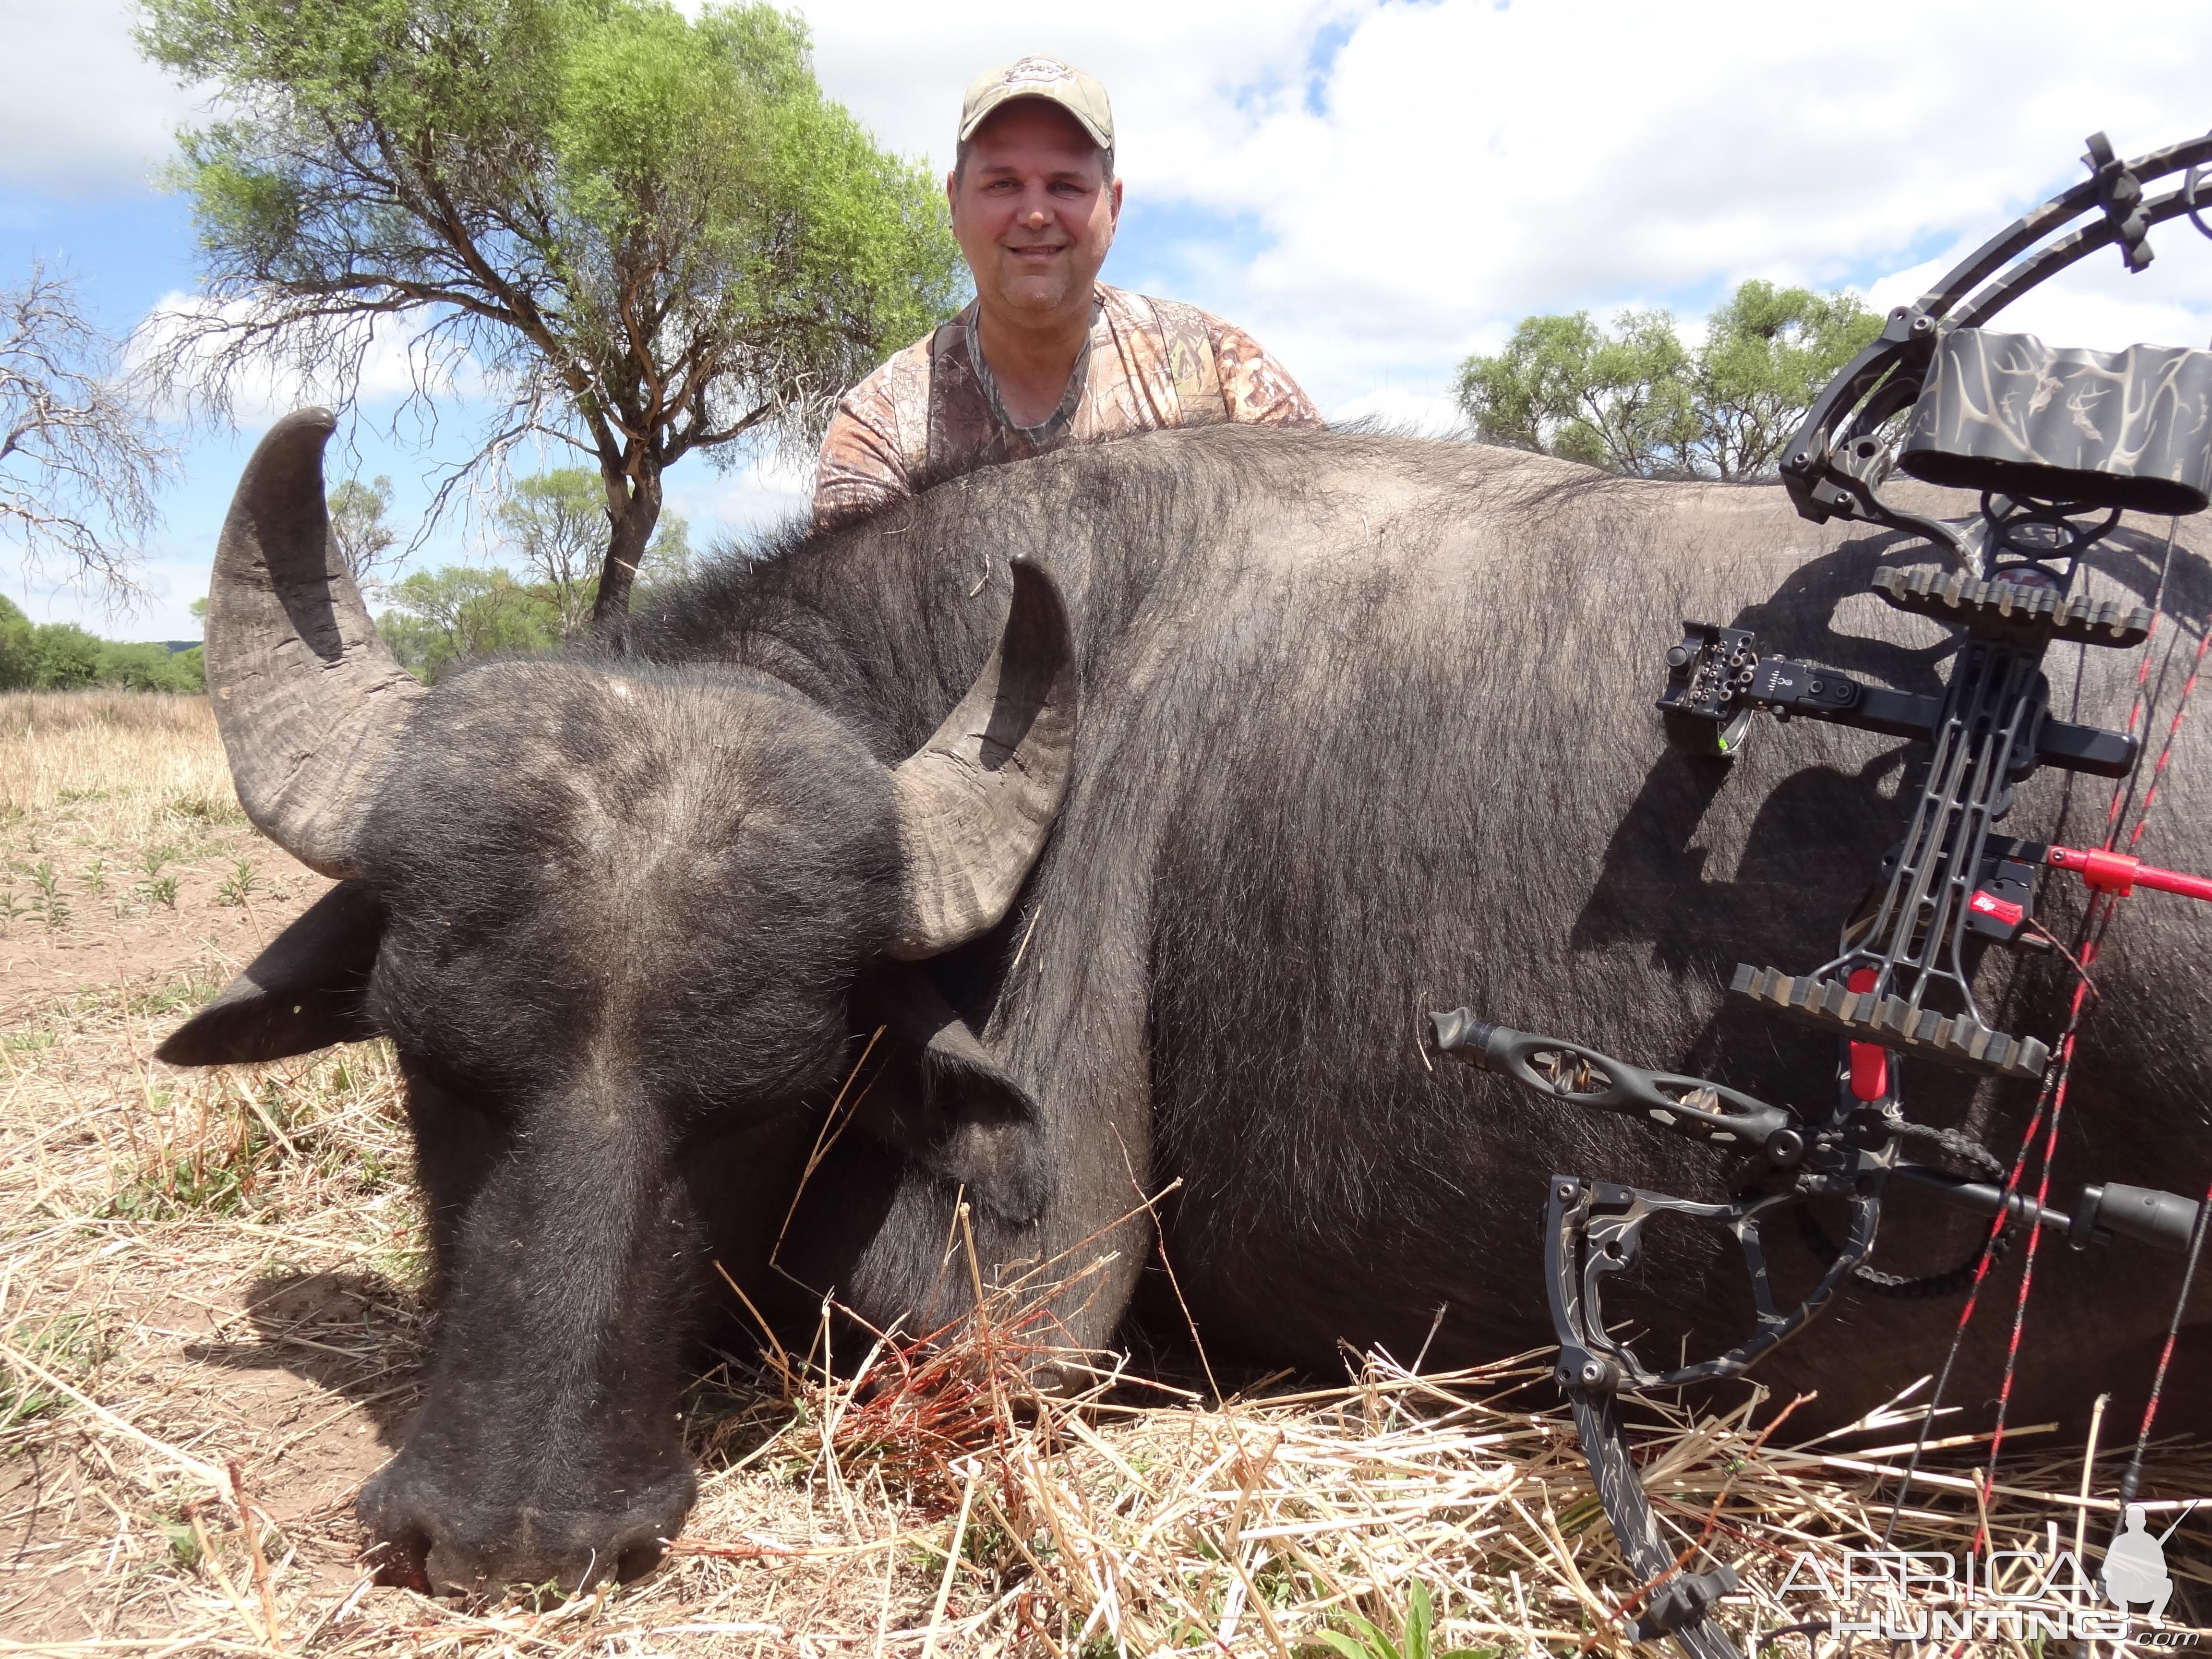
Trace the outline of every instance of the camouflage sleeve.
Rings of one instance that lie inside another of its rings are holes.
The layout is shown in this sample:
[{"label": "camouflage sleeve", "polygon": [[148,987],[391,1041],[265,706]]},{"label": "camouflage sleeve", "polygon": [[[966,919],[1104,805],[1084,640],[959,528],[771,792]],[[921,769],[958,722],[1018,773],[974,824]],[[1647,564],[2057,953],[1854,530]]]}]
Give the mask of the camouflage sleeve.
[{"label": "camouflage sleeve", "polygon": [[1214,343],[1224,397],[1231,419],[1238,422],[1319,427],[1325,423],[1317,410],[1291,375],[1253,338],[1234,325],[1222,325]]},{"label": "camouflage sleeve", "polygon": [[866,381],[842,400],[827,431],[819,453],[812,512],[817,529],[866,514],[912,493],[895,424],[896,412],[866,395],[871,383]]},{"label": "camouflage sleeve", "polygon": [[818,460],[813,517],[817,528],[873,511],[913,494],[913,479],[927,466],[934,341],[941,329],[896,353],[843,396],[826,434]]}]

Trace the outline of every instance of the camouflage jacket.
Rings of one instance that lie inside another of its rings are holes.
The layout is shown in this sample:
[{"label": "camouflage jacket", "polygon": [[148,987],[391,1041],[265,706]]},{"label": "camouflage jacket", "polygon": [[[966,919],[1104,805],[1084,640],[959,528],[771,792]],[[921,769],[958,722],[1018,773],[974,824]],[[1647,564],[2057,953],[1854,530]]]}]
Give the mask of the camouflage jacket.
[{"label": "camouflage jacket", "polygon": [[1031,456],[1068,443],[1225,421],[1317,427],[1322,417],[1293,379],[1247,334],[1200,309],[1099,284],[1090,335],[1060,409],[1042,426],[1022,428],[1006,417],[975,340],[975,305],[889,360],[842,398],[820,451],[814,502],[815,522],[826,526],[911,494],[915,481]]}]

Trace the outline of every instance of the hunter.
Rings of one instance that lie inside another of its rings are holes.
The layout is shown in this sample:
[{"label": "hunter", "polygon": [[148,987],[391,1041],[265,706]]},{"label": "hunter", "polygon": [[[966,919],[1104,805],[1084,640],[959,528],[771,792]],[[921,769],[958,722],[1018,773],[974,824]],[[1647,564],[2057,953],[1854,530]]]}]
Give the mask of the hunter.
[{"label": "hunter", "polygon": [[1110,105],[1101,82],[1054,58],[1033,55],[981,75],[967,88],[947,190],[955,234],[973,275],[976,299],[927,337],[896,354],[842,397],[821,447],[814,502],[815,523],[823,526],[874,510],[950,473],[1036,455],[1061,445],[1218,421],[1320,427],[1321,416],[1292,377],[1247,333],[1195,307],[1115,289],[1097,281],[1122,207]]}]

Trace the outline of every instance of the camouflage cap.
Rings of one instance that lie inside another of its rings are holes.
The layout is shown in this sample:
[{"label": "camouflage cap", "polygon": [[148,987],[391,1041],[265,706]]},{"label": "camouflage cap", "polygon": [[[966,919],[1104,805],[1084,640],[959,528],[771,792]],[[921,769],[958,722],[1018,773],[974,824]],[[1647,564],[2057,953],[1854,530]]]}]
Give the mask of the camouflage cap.
[{"label": "camouflage cap", "polygon": [[1032,55],[986,71],[971,81],[964,96],[957,136],[962,143],[968,141],[988,118],[1006,103],[1019,98],[1041,98],[1054,102],[1072,114],[1102,149],[1114,149],[1114,128],[1109,100],[1102,82],[1051,56]]}]

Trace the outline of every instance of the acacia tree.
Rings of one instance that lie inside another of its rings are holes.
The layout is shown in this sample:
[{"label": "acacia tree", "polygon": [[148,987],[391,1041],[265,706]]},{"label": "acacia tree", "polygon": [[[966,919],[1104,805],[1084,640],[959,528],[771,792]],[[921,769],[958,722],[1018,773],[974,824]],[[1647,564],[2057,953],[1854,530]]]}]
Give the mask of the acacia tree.
[{"label": "acacia tree", "polygon": [[504,568],[449,565],[436,571],[416,571],[390,585],[386,592],[395,608],[380,613],[376,623],[380,635],[400,664],[423,681],[434,681],[453,663],[475,656],[501,653],[526,653],[544,648],[559,640],[558,621],[544,593],[522,583]]},{"label": "acacia tree", "polygon": [[1821,296],[1802,288],[1782,289],[1756,279],[1742,283],[1729,302],[1709,318],[1706,338],[1697,356],[1695,397],[1700,430],[1691,448],[1695,469],[1729,481],[1775,477],[1782,452],[1816,397],[1839,369],[1879,334],[1882,319],[1847,291]]},{"label": "acacia tree", "polygon": [[328,492],[327,501],[332,541],[345,568],[357,586],[368,586],[398,539],[385,517],[393,496],[391,477],[380,474],[367,484],[358,478],[345,479]]},{"label": "acacia tree", "polygon": [[179,181],[194,200],[205,268],[205,304],[161,323],[155,375],[222,409],[247,377],[282,368],[350,398],[377,324],[405,319],[416,397],[426,399],[472,372],[497,390],[500,405],[464,476],[534,433],[575,443],[596,466],[608,520],[593,616],[601,632],[616,632],[662,505],[662,472],[694,449],[729,457],[738,441],[804,444],[817,435],[841,389],[948,311],[957,298],[959,265],[942,198],[921,168],[886,153],[814,82],[804,25],[767,6],[709,6],[689,21],[661,0],[143,0],[142,48],[185,80],[218,87],[231,116],[184,134]]},{"label": "acacia tree", "polygon": [[174,456],[153,422],[112,380],[116,344],[81,313],[71,285],[34,265],[24,289],[0,292],[0,531],[16,538],[33,562],[56,552],[69,562],[73,576],[98,582],[118,596],[131,592],[135,544],[156,521],[155,496],[173,470]]},{"label": "acacia tree", "polygon": [[1498,356],[1470,357],[1462,367],[1458,398],[1483,441],[1540,451],[1639,476],[1658,476],[1671,471],[1697,428],[1689,386],[1691,360],[1665,311],[1624,311],[1610,332],[1594,325],[1588,313],[1525,318]]},{"label": "acacia tree", "polygon": [[498,509],[497,519],[503,539],[539,581],[553,602],[562,637],[572,638],[580,632],[595,601],[593,577],[602,542],[595,480],[585,468],[559,470],[518,480],[508,500]]},{"label": "acacia tree", "polygon": [[[605,526],[599,481],[586,468],[564,468],[520,479],[495,514],[501,538],[533,576],[556,613],[561,637],[571,640],[582,632],[594,606]],[[633,580],[644,583],[684,573],[690,561],[686,521],[674,514],[663,514]]]},{"label": "acacia tree", "polygon": [[1481,440],[1580,460],[1629,475],[1751,480],[1772,477],[1782,449],[1826,380],[1879,331],[1881,319],[1846,292],[1826,296],[1752,279],[1709,318],[1705,339],[1694,350],[1684,343],[1670,314],[1662,310],[1622,312],[1610,331],[1596,325],[1587,313],[1525,318],[1499,354],[1469,357],[1461,367],[1457,398]]}]

